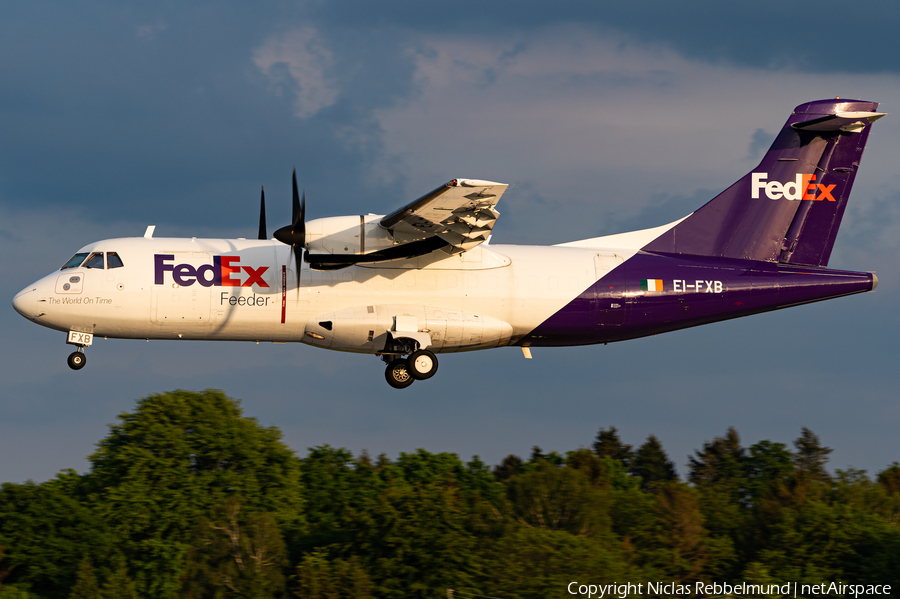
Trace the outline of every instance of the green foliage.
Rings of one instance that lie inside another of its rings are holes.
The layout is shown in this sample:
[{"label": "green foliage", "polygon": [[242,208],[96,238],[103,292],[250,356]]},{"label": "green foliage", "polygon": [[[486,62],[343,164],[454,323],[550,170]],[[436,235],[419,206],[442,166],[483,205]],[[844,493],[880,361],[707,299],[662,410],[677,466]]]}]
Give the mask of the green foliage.
[{"label": "green foliage", "polygon": [[821,446],[818,436],[804,426],[801,436],[794,441],[795,449],[794,460],[798,475],[808,479],[824,482],[828,482],[831,478],[824,468],[832,449]]},{"label": "green foliage", "polygon": [[466,504],[453,486],[435,484],[412,487],[405,485],[391,485],[364,511],[356,512],[347,524],[351,531],[351,541],[343,548],[346,553],[360,556],[364,561],[364,566],[370,574],[377,595],[386,598],[430,597],[443,592],[446,588],[471,589],[479,569],[476,537],[466,529]]},{"label": "green foliage", "polygon": [[119,566],[109,576],[103,586],[101,596],[104,599],[138,599],[136,585],[129,575],[127,567],[123,560],[119,560]]},{"label": "green foliage", "polygon": [[582,470],[557,467],[546,461],[533,470],[510,480],[507,486],[507,495],[512,507],[512,512],[517,521],[527,526],[555,530],[563,530],[576,535],[603,535],[609,530],[607,496],[591,485],[588,477]]},{"label": "green foliage", "polygon": [[641,478],[641,485],[642,489],[648,489],[657,483],[671,482],[677,479],[677,475],[674,464],[668,458],[658,438],[654,435],[650,435],[645,443],[635,452],[630,465],[630,473]]},{"label": "green foliage", "polygon": [[877,482],[884,487],[886,491],[892,495],[900,496],[900,463],[894,461],[891,466],[878,474]]},{"label": "green foliage", "polygon": [[791,478],[795,471],[791,453],[784,444],[767,441],[762,441],[750,447],[749,454],[745,460],[744,466],[746,474],[746,500],[754,502],[771,494],[784,490],[785,486],[790,484]]},{"label": "green foliage", "polygon": [[111,426],[109,434],[90,457],[93,468],[87,479],[93,491],[93,499],[104,519],[117,535],[132,567],[140,593],[169,598],[177,593],[185,566],[192,531],[197,521],[209,515],[214,506],[224,505],[229,497],[239,497],[248,512],[271,513],[288,534],[298,532],[302,522],[299,462],[291,450],[282,443],[278,429],[262,427],[254,419],[243,417],[238,402],[217,391],[208,390],[202,393],[179,391],[150,396],[139,401],[136,411],[119,415],[120,424]]},{"label": "green foliage", "polygon": [[746,453],[740,443],[740,439],[736,429],[730,427],[724,437],[717,437],[711,442],[704,443],[703,450],[696,452],[696,456],[689,458],[689,473],[688,480],[695,485],[702,487],[714,486],[731,494],[735,500],[740,500],[742,492],[745,486],[745,469]]},{"label": "green foliage", "polygon": [[85,557],[81,562],[78,570],[75,584],[72,589],[68,599],[96,599],[101,596],[100,587],[95,574],[92,563],[89,557]]},{"label": "green foliage", "polygon": [[825,468],[830,451],[806,428],[793,448],[765,439],[745,449],[735,428],[703,445],[690,460],[688,482],[681,482],[658,440],[652,435],[635,451],[620,441],[616,428],[601,429],[593,446],[562,453],[535,448],[528,463],[512,455],[492,470],[476,457],[464,464],[456,454],[413,451],[392,460],[325,446],[312,448],[302,461],[281,443],[279,432],[242,416],[239,403],[213,390],[200,393],[178,391],[141,399],[133,412],[123,414],[91,458],[93,470],[84,476],[67,470],[48,482],[0,485],[0,599],[183,597],[188,598],[277,598],[293,596],[315,599],[444,597],[451,588],[461,596],[540,598],[560,595],[572,579],[601,583],[644,580],[775,583],[787,581],[855,580],[900,585],[900,464],[895,463],[872,480],[862,471],[850,469],[830,474]]},{"label": "green foliage", "polygon": [[0,587],[0,599],[40,599],[37,595],[31,593],[28,589],[29,589],[28,585],[11,584],[7,584]]},{"label": "green foliage", "polygon": [[598,433],[593,444],[593,448],[596,455],[600,458],[608,457],[620,462],[628,469],[634,456],[631,446],[620,441],[616,427],[611,426],[608,430],[601,428]]},{"label": "green foliage", "polygon": [[369,599],[373,597],[371,583],[367,574],[354,555],[348,560],[329,558],[324,550],[318,550],[305,556],[297,568],[297,585],[294,596],[306,599]]},{"label": "green foliage", "polygon": [[493,473],[496,479],[501,482],[504,482],[517,474],[522,470],[522,460],[518,456],[510,454],[499,465],[494,468]]},{"label": "green foliage", "polygon": [[110,556],[115,539],[95,511],[83,501],[84,489],[82,477],[73,471],[63,471],[54,479],[39,485],[29,481],[23,484],[4,483],[0,488],[0,547],[4,547],[0,569],[6,582],[27,585],[33,593],[49,597],[66,597],[76,578],[76,574],[83,556],[90,554],[102,559]]},{"label": "green foliage", "polygon": [[274,516],[268,513],[245,513],[239,500],[235,497],[229,497],[224,505],[213,508],[211,517],[201,519],[195,527],[190,549],[187,570],[180,595],[184,597],[207,597],[211,589],[214,597],[240,596],[262,599],[281,596],[285,583],[283,572],[287,565],[286,549]]},{"label": "green foliage", "polygon": [[478,594],[496,597],[516,597],[522,599],[540,599],[563,596],[567,584],[574,580],[587,580],[598,584],[643,579],[648,574],[629,562],[627,553],[622,543],[611,539],[601,540],[586,536],[573,535],[566,531],[521,526],[513,528],[500,539],[486,548],[486,561],[492,566],[481,583],[483,590]]}]

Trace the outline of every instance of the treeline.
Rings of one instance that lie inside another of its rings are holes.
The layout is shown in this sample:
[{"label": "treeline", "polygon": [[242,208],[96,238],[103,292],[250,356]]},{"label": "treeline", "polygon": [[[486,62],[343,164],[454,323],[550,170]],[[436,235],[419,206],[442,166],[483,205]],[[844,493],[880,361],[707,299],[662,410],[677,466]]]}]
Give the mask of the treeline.
[{"label": "treeline", "polygon": [[637,450],[622,443],[615,428],[601,429],[591,447],[545,454],[536,446],[527,461],[511,455],[493,469],[476,458],[466,463],[453,454],[416,451],[393,460],[322,446],[300,459],[280,441],[280,432],[243,416],[238,402],[217,391],[179,391],[142,398],[133,412],[122,414],[91,456],[91,472],[65,471],[45,483],[3,484],[0,488],[0,598],[92,598],[180,597],[431,598],[492,596],[504,599],[562,597],[570,581],[598,584],[627,581],[784,583],[832,581],[900,584],[900,466],[896,462],[871,480],[863,471],[849,470],[830,475],[825,467],[830,450],[805,428],[792,447],[764,440],[745,448],[734,428],[704,444],[689,461],[686,482],[679,480],[659,441],[651,435]]}]

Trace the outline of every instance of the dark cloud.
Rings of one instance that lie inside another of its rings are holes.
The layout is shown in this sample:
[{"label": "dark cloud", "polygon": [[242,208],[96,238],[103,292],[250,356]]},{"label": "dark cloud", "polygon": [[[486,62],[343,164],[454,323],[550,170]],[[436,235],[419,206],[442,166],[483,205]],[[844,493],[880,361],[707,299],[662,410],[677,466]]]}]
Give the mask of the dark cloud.
[{"label": "dark cloud", "polygon": [[[296,163],[311,217],[392,210],[454,175],[488,177],[515,183],[503,200],[495,242],[559,242],[663,224],[694,210],[748,170],[746,152],[755,157],[770,140],[761,128],[776,128],[794,105],[841,87],[896,92],[895,78],[854,74],[896,72],[891,44],[898,8],[882,8],[878,18],[856,22],[837,3],[686,6],[660,2],[611,6],[590,2],[396,3],[317,3],[21,3],[5,8],[0,25],[0,209],[0,269],[6,298],[64,261],[76,248],[98,238],[142,234],[145,224],[159,224],[158,235],[253,236],[260,184],[266,184],[270,230],[288,218],[290,168]],[[529,363],[514,349],[445,357],[438,377],[399,394],[386,387],[376,358],[264,344],[103,341],[90,350],[88,368],[78,373],[67,371],[63,335],[26,322],[8,306],[0,314],[5,352],[0,367],[0,451],[4,456],[0,480],[46,479],[63,467],[79,467],[117,413],[145,394],[175,388],[216,387],[243,399],[246,412],[282,429],[297,452],[321,443],[392,454],[417,448],[477,453],[493,464],[511,452],[526,456],[533,444],[562,451],[590,443],[599,426],[616,425],[632,445],[655,433],[678,464],[702,442],[736,424],[746,442],[766,438],[788,443],[807,425],[836,449],[832,465],[879,469],[896,459],[895,303],[889,275],[877,293],[604,347],[537,350]],[[878,193],[855,197],[835,253],[835,267],[894,269],[897,183],[889,177],[890,159],[868,158],[858,183]],[[896,130],[889,124],[872,144],[887,157],[894,155]],[[835,43],[850,31],[862,41]]]},{"label": "dark cloud", "polygon": [[758,128],[754,132],[747,150],[747,160],[759,160],[765,151],[770,147],[775,136],[766,132],[764,129]]},{"label": "dark cloud", "polygon": [[360,2],[351,10],[328,3],[305,5],[299,11],[330,27],[362,28],[392,26],[438,35],[454,34],[483,38],[510,30],[532,31],[539,38],[541,28],[562,24],[577,24],[621,31],[644,43],[666,44],[690,57],[709,62],[725,62],[757,68],[787,68],[827,72],[897,73],[898,69],[894,56],[893,36],[900,22],[900,7],[893,5],[878,6],[877,17],[855,19],[846,13],[846,5],[836,0],[828,0],[814,5],[766,0],[750,3],[674,3],[661,0],[610,4],[579,0],[563,3],[544,2],[540,0],[485,2],[471,0],[424,8],[420,3],[407,0],[386,5]]}]

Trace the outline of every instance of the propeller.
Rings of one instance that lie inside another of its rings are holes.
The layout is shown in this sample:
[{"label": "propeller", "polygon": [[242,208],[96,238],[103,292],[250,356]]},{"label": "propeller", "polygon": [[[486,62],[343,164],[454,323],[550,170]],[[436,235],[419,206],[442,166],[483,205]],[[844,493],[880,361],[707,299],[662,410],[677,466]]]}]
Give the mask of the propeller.
[{"label": "propeller", "polygon": [[262,186],[261,193],[260,210],[259,229],[258,240],[267,240],[266,226],[265,205],[265,199],[264,186]]},{"label": "propeller", "polygon": [[274,237],[279,241],[290,246],[294,261],[298,284],[299,285],[302,262],[302,254],[306,244],[305,209],[305,190],[301,201],[298,191],[296,176],[296,169],[294,168],[292,175],[292,224],[282,227],[274,232]]}]

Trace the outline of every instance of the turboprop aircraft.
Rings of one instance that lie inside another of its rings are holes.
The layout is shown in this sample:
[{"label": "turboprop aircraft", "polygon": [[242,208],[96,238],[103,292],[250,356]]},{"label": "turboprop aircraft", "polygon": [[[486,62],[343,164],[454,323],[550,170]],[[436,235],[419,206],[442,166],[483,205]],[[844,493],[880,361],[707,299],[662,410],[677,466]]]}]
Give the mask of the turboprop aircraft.
[{"label": "turboprop aircraft", "polygon": [[43,326],[63,332],[76,349],[67,362],[75,371],[85,366],[85,350],[95,338],[176,339],[304,343],[315,347],[380,356],[387,365],[385,377],[397,389],[434,376],[438,366],[437,354],[518,345],[529,359],[532,347],[606,344],[872,290],[878,285],[875,274],[826,269],[872,123],[883,116],[874,102],[833,99],[809,102],[796,107],[758,166],[695,212],[675,222],[650,229],[547,246],[493,245],[489,240],[507,184],[471,179],[455,178],[389,215],[352,215],[305,221],[305,192],[301,200],[293,177],[293,221],[267,238],[263,189],[258,239],[156,238],[150,226],[143,237],[108,239],[83,246],[60,268],[17,293],[12,304],[21,315]]}]

